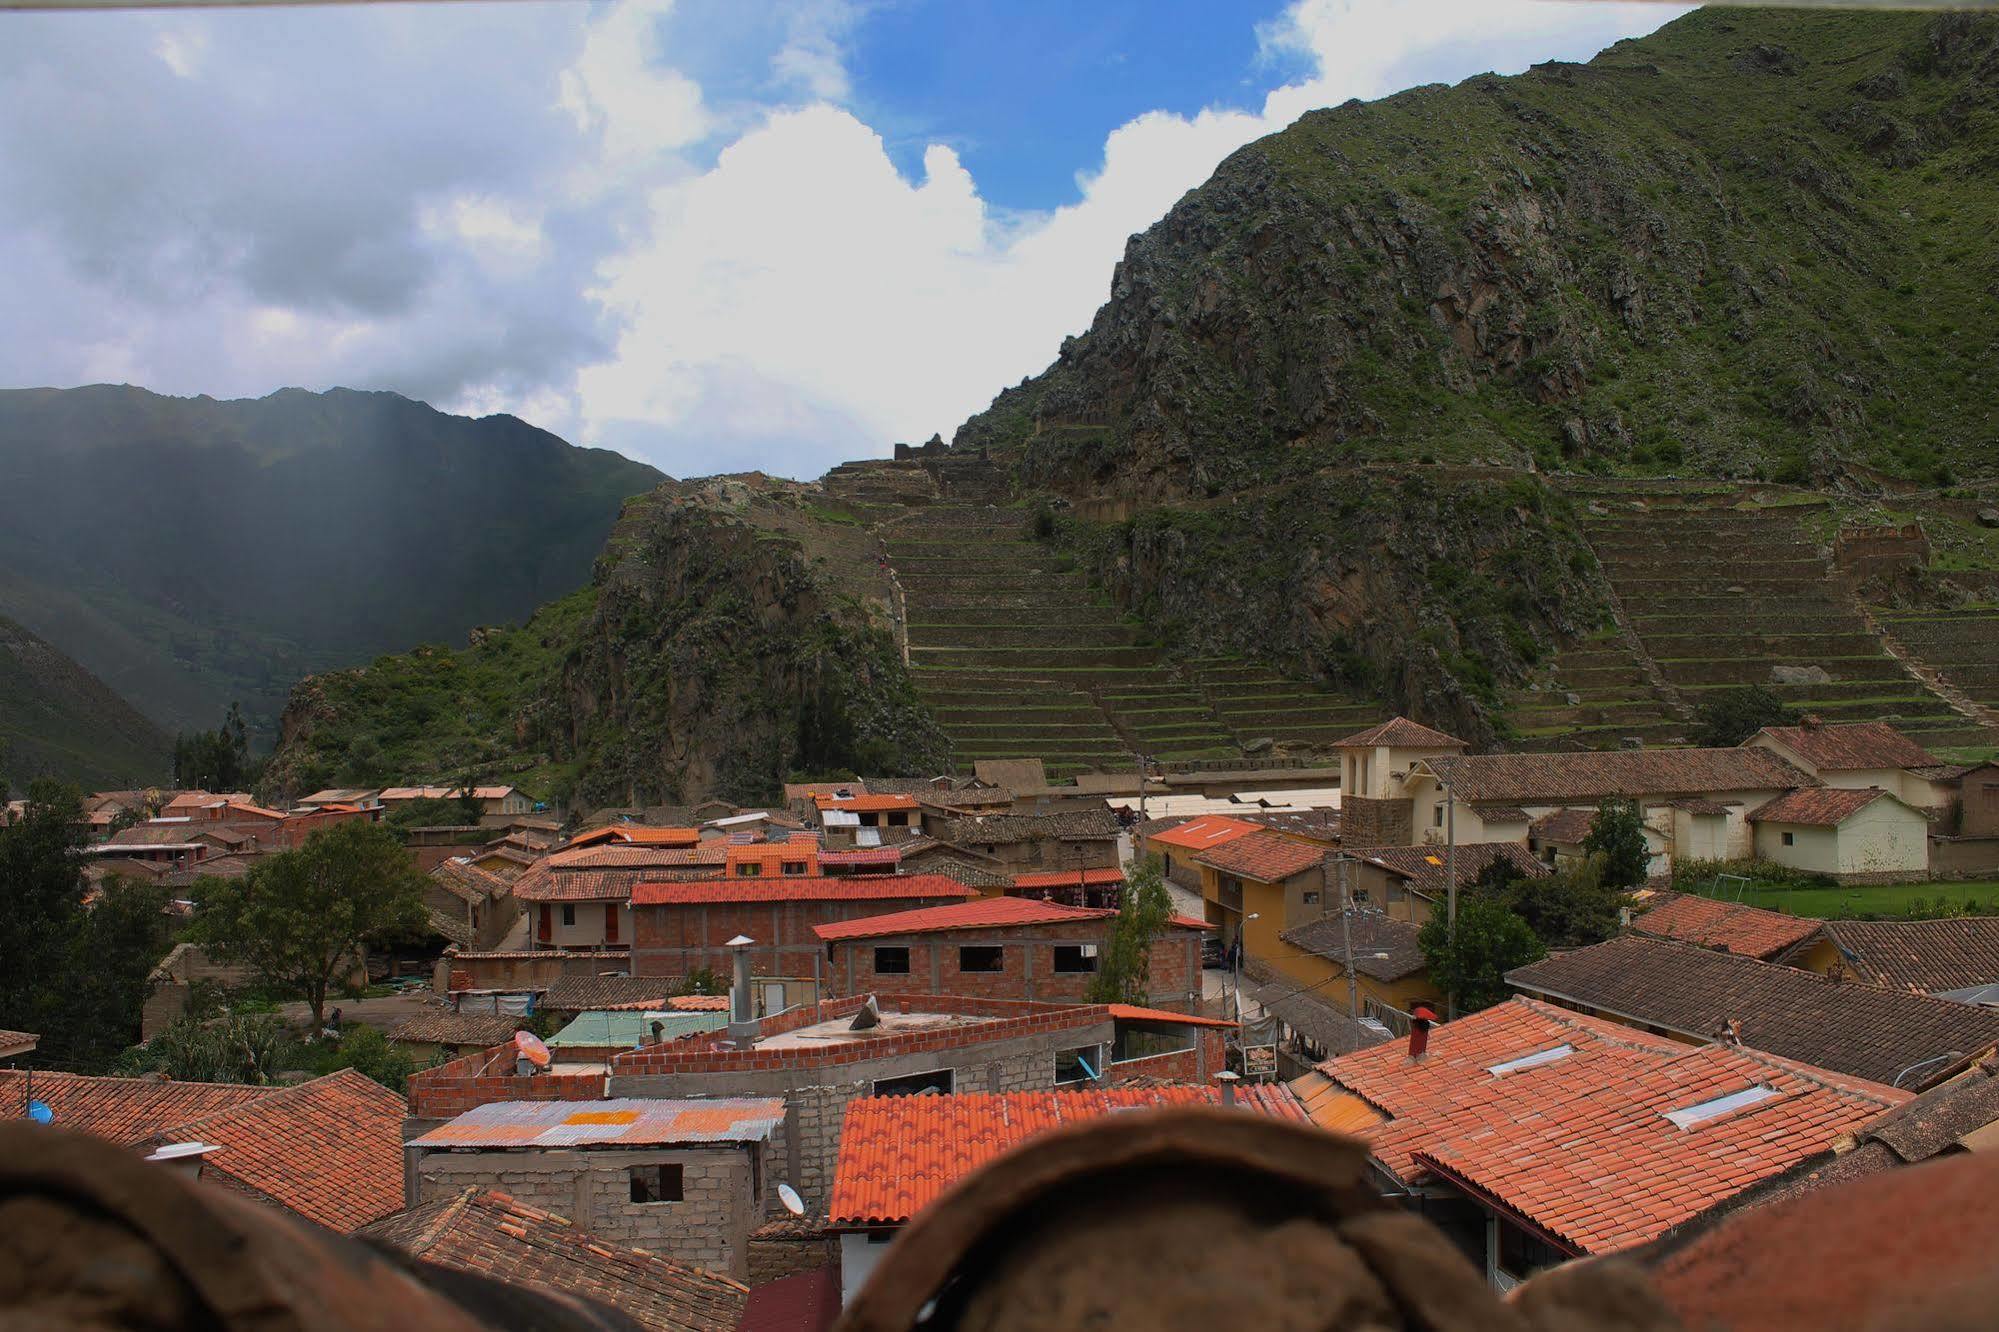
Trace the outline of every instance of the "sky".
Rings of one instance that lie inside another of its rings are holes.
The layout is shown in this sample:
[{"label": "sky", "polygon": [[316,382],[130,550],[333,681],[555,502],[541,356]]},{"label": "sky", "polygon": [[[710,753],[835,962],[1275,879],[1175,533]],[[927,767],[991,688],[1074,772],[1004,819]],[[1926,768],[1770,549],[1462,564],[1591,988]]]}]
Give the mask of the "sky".
[{"label": "sky", "polygon": [[389,389],[473,416],[508,411],[578,443],[610,447],[681,476],[754,469],[801,477],[942,433],[1051,361],[1063,337],[1087,328],[1125,245],[1235,149],[1319,106],[1593,53],[1686,12],[1678,5],[1560,0],[849,0],[526,1],[213,11],[0,14],[0,336],[0,387],[133,382],[164,393],[254,398],[286,386]]}]

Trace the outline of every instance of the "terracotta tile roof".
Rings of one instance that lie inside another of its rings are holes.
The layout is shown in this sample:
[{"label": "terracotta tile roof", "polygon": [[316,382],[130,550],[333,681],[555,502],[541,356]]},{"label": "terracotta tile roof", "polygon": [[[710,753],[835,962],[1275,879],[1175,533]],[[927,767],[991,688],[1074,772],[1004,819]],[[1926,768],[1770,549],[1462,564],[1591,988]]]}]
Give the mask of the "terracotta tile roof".
[{"label": "terracotta tile roof", "polygon": [[[1953,1051],[1970,1054],[1999,1042],[1999,1012],[1933,998],[1831,979],[1809,972],[1661,938],[1632,934],[1557,955],[1509,972],[1505,980],[1518,991],[1591,1008],[1700,1039],[1714,1036],[1726,1019],[1740,1022],[1742,1044],[1834,1071],[1887,1084],[1914,1063]],[[1915,1088],[1926,1085],[1951,1071],[1942,1061],[1907,1082]]]},{"label": "terracotta tile roof", "polygon": [[389,1039],[396,1041],[450,1045],[474,1045],[485,1048],[511,1040],[522,1023],[511,1015],[464,1013],[447,1010],[436,1010],[414,1014],[398,1023],[388,1031]]},{"label": "terracotta tile roof", "polygon": [[553,979],[549,984],[541,1006],[551,1009],[574,1011],[664,1007],[676,983],[671,977],[564,975]]},{"label": "terracotta tile roof", "polygon": [[1188,850],[1205,851],[1225,843],[1259,831],[1260,825],[1240,819],[1218,815],[1205,815],[1183,821],[1172,827],[1147,834],[1149,841]]},{"label": "terracotta tile roof", "polygon": [[[88,1076],[37,1070],[32,1073],[33,1097],[52,1107],[55,1125],[90,1133],[122,1146],[136,1146],[171,1126],[273,1094],[272,1087]],[[28,1075],[16,1070],[0,1070],[0,1113],[14,1116],[27,1097]]]},{"label": "terracotta tile roof", "polygon": [[824,794],[815,797],[815,804],[820,810],[834,809],[857,813],[915,809],[918,803],[917,798],[909,794],[878,794],[868,793],[843,797],[836,794]]},{"label": "terracotta tile roof", "polygon": [[1107,886],[1123,884],[1126,880],[1123,869],[1112,867],[1081,870],[1062,870],[1016,874],[1012,881],[1014,887],[1020,889],[1035,889],[1084,886]]},{"label": "terracotta tile roof", "polygon": [[454,913],[447,913],[434,907],[426,907],[426,921],[429,932],[461,948],[471,948],[476,942],[476,935],[468,920]]},{"label": "terracotta tile roof", "polygon": [[748,1289],[729,1278],[595,1238],[564,1218],[532,1208],[497,1190],[473,1188],[372,1224],[361,1233],[422,1261],[515,1284],[564,1292],[607,1305],[654,1332],[733,1332],[748,1300]]},{"label": "terracotta tile roof", "polygon": [[1465,748],[1464,741],[1398,716],[1334,742],[1334,748],[1366,748],[1385,747],[1408,748]]},{"label": "terracotta tile roof", "polygon": [[1503,805],[1480,805],[1474,807],[1474,811],[1485,823],[1502,823],[1529,822],[1529,817],[1525,810],[1517,806]]},{"label": "terracotta tile roof", "polygon": [[149,1139],[156,1144],[202,1141],[223,1149],[203,1159],[203,1177],[222,1175],[227,1182],[336,1232],[348,1233],[404,1207],[402,1130],[406,1107],[403,1097],[350,1067],[172,1127]]},{"label": "terracotta tile roof", "polygon": [[759,1285],[752,1290],[738,1332],[825,1332],[837,1321],[841,1308],[841,1281],[837,1264],[798,1273]]},{"label": "terracotta tile roof", "polygon": [[[1033,1137],[1071,1123],[1091,1119],[1119,1110],[1175,1105],[1215,1105],[1221,1098],[1213,1085],[1168,1085],[1142,1088],[859,1098],[847,1104],[829,1210],[835,1226],[900,1223],[909,1220],[960,1178]],[[1281,1118],[1305,1120],[1301,1106],[1282,1084],[1247,1084],[1238,1090],[1239,1103]]]},{"label": "terracotta tile roof", "polygon": [[512,885],[515,899],[525,902],[627,901],[635,887],[647,874],[646,870],[566,871],[552,870],[546,860],[522,874]]},{"label": "terracotta tile roof", "polygon": [[412,1145],[433,1148],[568,1148],[611,1145],[648,1146],[700,1143],[765,1143],[785,1119],[783,1099],[729,1097],[701,1099],[652,1099],[616,1098],[594,1101],[494,1102],[476,1107],[412,1140]]},{"label": "terracotta tile roof", "polygon": [[510,892],[510,885],[504,880],[462,858],[455,857],[439,863],[430,873],[430,878],[449,893],[470,904],[482,904]]},{"label": "terracotta tile roof", "polygon": [[1105,1005],[1114,1020],[1132,1022],[1154,1022],[1223,1029],[1235,1029],[1240,1025],[1236,1021],[1174,1011],[1119,1003]]},{"label": "terracotta tile roof", "polygon": [[1698,797],[1682,797],[1666,802],[1668,807],[1695,815],[1714,816],[1726,816],[1732,807],[1730,803],[1720,802]]},{"label": "terracotta tile roof", "polygon": [[1576,846],[1583,842],[1593,827],[1597,810],[1593,807],[1561,809],[1545,814],[1531,823],[1529,833],[1533,839],[1562,846]]},{"label": "terracotta tile roof", "polygon": [[1202,852],[1198,861],[1222,873],[1266,883],[1273,883],[1320,866],[1327,856],[1327,848],[1264,829],[1259,829],[1249,835],[1228,841]]},{"label": "terracotta tile roof", "polygon": [[1999,982],[1999,917],[1962,917],[1923,921],[1827,921],[1824,928],[1858,978],[1885,987],[1937,994]]},{"label": "terracotta tile roof", "polygon": [[939,841],[957,844],[994,845],[1049,840],[1092,840],[1115,839],[1122,830],[1115,815],[1106,809],[1039,815],[1004,814],[945,819],[936,834]]},{"label": "terracotta tile roof", "polygon": [[[1665,1234],[1763,1181],[1831,1152],[1833,1142],[1909,1096],[1758,1052],[1721,1045],[1689,1046],[1528,1000],[1516,999],[1434,1029],[1425,1058],[1411,1061],[1401,1041],[1327,1061],[1319,1070],[1390,1117],[1387,1123],[1358,1129],[1377,1161],[1406,1183],[1437,1175],[1495,1200],[1573,1252],[1602,1254]],[[1733,1110],[1680,1124],[1668,1117],[1756,1087],[1776,1094]]]},{"label": "terracotta tile roof", "polygon": [[[947,854],[929,854],[922,857],[919,872],[934,873],[975,888],[1005,889],[1013,886],[1012,876],[986,864]],[[912,860],[910,853],[905,849],[904,864]]]},{"label": "terracotta tile roof", "polygon": [[1575,753],[1519,753],[1422,759],[1417,762],[1447,782],[1459,800],[1527,805],[1597,801],[1606,796],[1665,797],[1739,791],[1782,790],[1819,784],[1772,751],[1756,748],[1686,748]]},{"label": "terracotta tile roof", "polygon": [[1776,741],[1804,758],[1813,768],[1830,771],[1932,767],[1941,764],[1941,760],[1885,722],[1862,722],[1858,723],[1764,728],[1757,735]]},{"label": "terracotta tile roof", "polygon": [[[1344,930],[1340,913],[1336,912],[1281,933],[1281,941],[1341,966],[1345,965],[1347,934],[1350,930],[1355,972],[1390,982],[1423,972],[1428,964],[1417,941],[1421,928],[1418,924],[1396,920],[1379,911],[1357,909],[1349,915]],[[1375,953],[1387,953],[1386,957],[1375,957]]]},{"label": "terracotta tile roof", "polygon": [[642,882],[632,890],[631,903],[636,906],[687,905],[797,901],[862,901],[940,898],[971,898],[981,895],[975,890],[940,874],[818,877],[757,877],[671,882]]},{"label": "terracotta tile roof", "polygon": [[1818,935],[1824,922],[1737,903],[1725,902],[1693,895],[1661,893],[1652,900],[1659,902],[1634,920],[1631,927],[1641,933],[1668,937],[1767,961]]},{"label": "terracotta tile roof", "polygon": [[[1429,847],[1359,847],[1347,849],[1347,854],[1401,876],[1412,890],[1429,897],[1443,897],[1449,888],[1449,859],[1443,846]],[[1549,876],[1551,870],[1517,843],[1510,842],[1462,843],[1456,847],[1455,869],[1460,890],[1478,881],[1495,861],[1504,861],[1516,877],[1529,879]]]},{"label": "terracotta tile roof", "polygon": [[1879,788],[1856,789],[1809,788],[1789,792],[1761,805],[1747,816],[1752,823],[1781,823],[1820,827],[1835,827],[1876,800],[1889,795]]},{"label": "terracotta tile roof", "polygon": [[1069,923],[1100,923],[1117,917],[1117,910],[1089,909],[1018,897],[994,897],[812,926],[815,934],[825,942],[898,935]]},{"label": "terracotta tile roof", "polygon": [[837,865],[842,866],[879,866],[894,867],[901,862],[902,850],[895,846],[884,846],[818,851],[818,860],[821,866]]},{"label": "terracotta tile roof", "polygon": [[725,860],[725,848],[719,843],[704,847],[652,846],[615,842],[567,849],[550,854],[544,862],[552,870],[623,869],[643,869],[701,864],[722,865]]}]

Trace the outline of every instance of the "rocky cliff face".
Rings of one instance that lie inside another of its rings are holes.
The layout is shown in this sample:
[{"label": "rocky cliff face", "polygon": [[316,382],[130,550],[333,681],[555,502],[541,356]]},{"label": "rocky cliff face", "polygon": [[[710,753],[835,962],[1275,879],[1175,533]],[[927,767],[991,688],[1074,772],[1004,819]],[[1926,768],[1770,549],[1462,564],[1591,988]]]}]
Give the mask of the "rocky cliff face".
[{"label": "rocky cliff face", "polygon": [[325,782],[371,782],[399,775],[498,776],[578,806],[677,802],[713,795],[746,803],[774,800],[780,783],[799,772],[921,770],[942,764],[943,740],[912,694],[879,590],[868,583],[872,541],[857,529],[814,519],[792,488],[753,477],[666,485],[627,506],[584,592],[544,608],[521,629],[480,630],[462,653],[429,649],[310,679],[294,692],[270,781],[295,793]]}]

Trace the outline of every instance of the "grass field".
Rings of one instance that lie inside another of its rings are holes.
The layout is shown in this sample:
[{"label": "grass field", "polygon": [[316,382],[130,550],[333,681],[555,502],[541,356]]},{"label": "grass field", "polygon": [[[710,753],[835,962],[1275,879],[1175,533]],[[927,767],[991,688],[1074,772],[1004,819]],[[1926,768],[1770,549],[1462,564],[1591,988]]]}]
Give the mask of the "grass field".
[{"label": "grass field", "polygon": [[[1752,886],[1743,891],[1743,903],[1796,915],[1821,918],[1874,916],[1903,917],[1918,898],[1933,904],[1940,899],[1951,904],[1977,903],[1976,914],[1999,914],[1999,881],[1955,881],[1920,884],[1838,887]],[[1938,914],[1933,907],[1924,916]],[[1722,894],[1733,901],[1733,892]]]}]

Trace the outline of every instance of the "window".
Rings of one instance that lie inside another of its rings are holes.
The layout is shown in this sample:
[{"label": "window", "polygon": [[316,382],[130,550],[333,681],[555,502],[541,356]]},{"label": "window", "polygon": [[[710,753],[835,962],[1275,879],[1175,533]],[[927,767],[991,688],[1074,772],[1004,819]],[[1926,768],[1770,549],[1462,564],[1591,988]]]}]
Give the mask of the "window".
[{"label": "window", "polygon": [[1306,890],[1302,892],[1302,903],[1305,905],[1315,905],[1319,904],[1321,895],[1319,890]]},{"label": "window", "polygon": [[806,874],[807,866],[804,861],[784,861],[782,865],[782,874],[788,876],[802,876]]},{"label": "window", "polygon": [[1520,1071],[1561,1060],[1573,1054],[1573,1047],[1565,1043],[1551,1048],[1515,1058],[1488,1067],[1487,1072],[1497,1075]]},{"label": "window", "polygon": [[561,909],[561,924],[565,926],[574,926],[576,922],[576,913],[574,904],[562,904]]},{"label": "window", "polygon": [[903,975],[908,974],[910,969],[910,959],[908,946],[900,947],[878,947],[874,949],[874,959],[873,968],[876,974],[886,974]]},{"label": "window", "polygon": [[674,1203],[683,1199],[683,1167],[677,1164],[633,1166],[628,1169],[630,1201],[639,1204]]},{"label": "window", "polygon": [[1786,846],[1791,846],[1795,845],[1795,834],[1789,831],[1781,832],[1781,843]]},{"label": "window", "polygon": [[1445,819],[1445,807],[1440,803],[1433,808],[1433,826],[1437,828],[1443,828]]},{"label": "window", "polygon": [[1755,1105],[1779,1095],[1777,1089],[1756,1084],[1740,1091],[1705,1101],[1677,1110],[1666,1112],[1665,1117],[1677,1127],[1683,1129]]},{"label": "window", "polygon": [[1097,944],[1057,946],[1053,948],[1053,970],[1057,973],[1094,973],[1097,969]]},{"label": "window", "polygon": [[1093,1080],[1103,1071],[1100,1047],[1093,1045],[1055,1052],[1053,1059],[1053,1080],[1057,1086]]},{"label": "window", "polygon": [[1004,955],[1002,946],[994,945],[960,946],[959,951],[959,972],[964,973],[996,973],[1004,971]]},{"label": "window", "polygon": [[756,877],[760,875],[761,865],[755,862],[743,861],[736,864],[735,871],[738,877]]},{"label": "window", "polygon": [[949,1068],[874,1081],[872,1091],[875,1096],[891,1096],[933,1094],[950,1094],[954,1087],[954,1073]]}]

